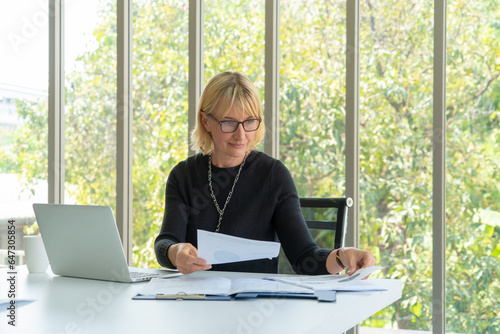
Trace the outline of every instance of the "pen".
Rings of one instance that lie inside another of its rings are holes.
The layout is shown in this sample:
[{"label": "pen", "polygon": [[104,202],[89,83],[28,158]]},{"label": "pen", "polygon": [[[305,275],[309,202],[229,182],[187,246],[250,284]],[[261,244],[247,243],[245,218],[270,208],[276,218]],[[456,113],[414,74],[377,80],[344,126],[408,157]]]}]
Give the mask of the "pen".
[{"label": "pen", "polygon": [[269,278],[264,278],[266,279],[276,281],[281,283],[293,285],[298,287],[305,288],[312,290],[314,290],[310,285],[304,284],[299,283],[291,281],[285,279],[281,279],[272,277],[267,277]]}]

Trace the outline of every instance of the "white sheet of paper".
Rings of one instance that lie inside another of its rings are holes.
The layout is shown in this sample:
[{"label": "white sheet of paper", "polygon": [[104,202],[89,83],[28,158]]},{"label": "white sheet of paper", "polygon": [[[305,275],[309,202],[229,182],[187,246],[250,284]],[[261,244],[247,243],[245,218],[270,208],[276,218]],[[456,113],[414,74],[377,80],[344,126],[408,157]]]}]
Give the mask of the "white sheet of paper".
[{"label": "white sheet of paper", "polygon": [[242,238],[201,230],[197,230],[198,246],[198,257],[205,259],[208,264],[216,264],[236,262],[260,259],[268,258],[270,259],[278,256],[280,249],[280,243],[276,242],[261,241]]},{"label": "white sheet of paper", "polygon": [[306,276],[293,276],[269,277],[268,279],[279,281],[284,283],[293,284],[301,287],[310,288],[316,290],[357,291],[361,291],[361,289],[366,288],[363,284],[358,285],[362,279],[383,267],[373,266],[360,269],[350,276],[346,275],[328,275]]}]

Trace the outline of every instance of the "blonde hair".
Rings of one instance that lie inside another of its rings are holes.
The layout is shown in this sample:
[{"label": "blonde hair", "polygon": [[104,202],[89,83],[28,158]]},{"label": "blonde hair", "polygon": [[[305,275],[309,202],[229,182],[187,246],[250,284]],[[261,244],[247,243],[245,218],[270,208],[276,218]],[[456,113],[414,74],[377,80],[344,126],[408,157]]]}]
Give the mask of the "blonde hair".
[{"label": "blonde hair", "polygon": [[[195,128],[191,135],[191,146],[195,151],[207,154],[213,150],[214,144],[211,134],[204,127],[202,121],[203,114],[210,115],[219,120],[224,118],[233,108],[245,116],[250,116],[263,118],[261,104],[258,91],[254,84],[244,75],[235,71],[229,71],[218,74],[209,80],[202,93],[198,104],[196,122]],[[251,146],[251,150],[255,150],[258,144],[264,136],[265,132],[265,127],[262,123],[255,133],[254,141]]]}]

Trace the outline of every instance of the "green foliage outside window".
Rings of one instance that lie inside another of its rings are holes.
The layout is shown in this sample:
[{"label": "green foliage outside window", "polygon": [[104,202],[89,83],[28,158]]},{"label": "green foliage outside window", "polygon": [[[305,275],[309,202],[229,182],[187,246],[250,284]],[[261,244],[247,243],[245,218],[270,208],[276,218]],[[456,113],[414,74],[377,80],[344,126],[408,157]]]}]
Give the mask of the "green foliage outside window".
[{"label": "green foliage outside window", "polygon": [[[433,1],[404,2],[389,0],[375,2],[361,0],[361,64],[360,73],[361,153],[360,245],[374,253],[383,271],[378,277],[403,279],[403,298],[364,323],[370,326],[430,330],[432,325],[432,111]],[[465,1],[448,1],[447,116],[447,185],[446,213],[447,331],[463,333],[494,333],[499,327],[500,207],[500,7],[497,0]],[[317,2],[282,1],[280,78],[281,158],[291,171],[301,196],[344,196],[345,104],[345,4],[326,0]],[[187,156],[188,2],[151,0],[134,2],[134,150],[133,265],[156,266],[152,244],[162,220],[165,182],[172,167]],[[66,184],[69,193],[80,203],[115,205],[115,135],[116,20],[115,7],[103,9],[101,22],[94,34],[99,47],[80,56],[80,71],[69,74],[66,89],[66,157],[67,161]],[[207,11],[212,18],[205,28],[205,34],[211,37],[205,60],[207,67],[206,79],[223,70],[234,69],[249,73],[263,94],[263,39],[264,12],[237,0]],[[46,121],[47,105],[20,101],[18,110],[25,123],[14,135],[13,141],[1,147],[1,171],[18,173],[29,179],[47,179]],[[241,10],[250,18],[239,25],[234,10]],[[226,23],[232,30],[225,35],[221,31]]]}]

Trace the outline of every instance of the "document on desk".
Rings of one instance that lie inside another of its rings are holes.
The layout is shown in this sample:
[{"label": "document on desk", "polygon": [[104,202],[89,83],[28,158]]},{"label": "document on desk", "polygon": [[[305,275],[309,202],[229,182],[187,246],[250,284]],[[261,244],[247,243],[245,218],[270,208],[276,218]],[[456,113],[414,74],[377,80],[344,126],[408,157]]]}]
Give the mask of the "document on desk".
[{"label": "document on desk", "polygon": [[262,241],[254,240],[231,236],[219,233],[215,233],[202,230],[198,230],[197,234],[198,242],[198,257],[205,259],[208,264],[216,264],[236,262],[278,257],[280,249],[280,243],[276,242]]},{"label": "document on desk", "polygon": [[140,295],[151,296],[166,295],[177,295],[181,293],[187,295],[203,294],[204,295],[218,295],[227,296],[239,293],[254,292],[291,293],[304,293],[309,294],[314,293],[312,289],[297,286],[283,283],[278,281],[272,281],[259,278],[239,278],[231,279],[223,277],[196,277],[182,276],[165,279],[159,278],[154,278],[143,287],[138,293]]},{"label": "document on desk", "polygon": [[373,266],[360,269],[350,276],[346,275],[328,275],[306,276],[291,276],[269,277],[267,279],[281,282],[315,290],[315,291],[322,290],[349,291],[369,291],[384,290],[386,289],[381,289],[375,285],[369,283],[369,281],[360,281],[364,278],[383,267]]}]

